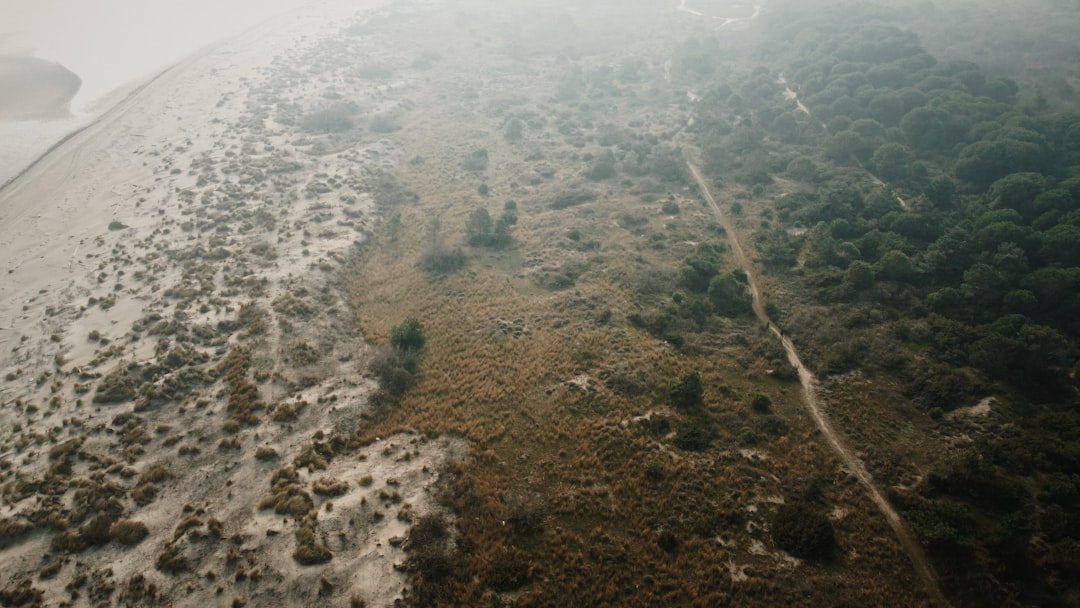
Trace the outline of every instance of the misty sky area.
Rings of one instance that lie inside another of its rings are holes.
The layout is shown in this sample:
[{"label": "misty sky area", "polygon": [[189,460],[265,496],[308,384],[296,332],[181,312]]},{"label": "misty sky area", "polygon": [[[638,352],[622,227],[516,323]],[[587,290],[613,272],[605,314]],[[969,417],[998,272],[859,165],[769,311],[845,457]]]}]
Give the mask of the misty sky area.
[{"label": "misty sky area", "polygon": [[78,112],[99,97],[128,82],[161,68],[201,47],[290,9],[309,4],[311,0],[191,0],[183,2],[167,2],[159,0],[5,0],[0,7],[0,54],[28,54],[61,64],[77,74],[84,84],[73,102],[73,110]]}]

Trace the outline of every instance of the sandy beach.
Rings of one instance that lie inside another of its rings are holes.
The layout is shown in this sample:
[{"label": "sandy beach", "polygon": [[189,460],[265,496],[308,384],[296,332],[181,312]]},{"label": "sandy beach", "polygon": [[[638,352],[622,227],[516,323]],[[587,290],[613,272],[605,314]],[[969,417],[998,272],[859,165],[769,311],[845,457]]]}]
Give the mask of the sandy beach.
[{"label": "sandy beach", "polygon": [[[327,105],[327,81],[359,60],[379,57],[381,50],[365,37],[343,35],[343,28],[364,23],[383,2],[331,1],[311,4],[198,52],[135,87],[0,191],[0,409],[3,506],[0,510],[0,558],[6,567],[1,587],[34,593],[47,605],[84,599],[155,597],[180,605],[208,605],[240,597],[256,605],[295,604],[319,598],[387,606],[402,594],[402,539],[413,520],[434,508],[430,492],[443,464],[466,449],[460,441],[398,434],[342,456],[347,435],[362,419],[375,384],[364,376],[366,347],[335,284],[342,263],[375,222],[369,184],[398,163],[400,149],[372,134],[330,151],[297,128],[298,117]],[[389,103],[386,84],[359,76],[348,85],[362,111],[373,112]],[[132,542],[122,531],[145,530]]]}]

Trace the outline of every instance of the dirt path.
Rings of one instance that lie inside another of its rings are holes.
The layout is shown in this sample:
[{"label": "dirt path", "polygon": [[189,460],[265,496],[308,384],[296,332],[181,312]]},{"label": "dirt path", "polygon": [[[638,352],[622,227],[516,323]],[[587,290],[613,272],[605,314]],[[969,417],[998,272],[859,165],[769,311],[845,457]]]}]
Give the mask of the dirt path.
[{"label": "dirt path", "polygon": [[817,380],[811,371],[802,363],[792,342],[770,318],[764,307],[753,269],[738,240],[733,222],[720,209],[698,167],[688,160],[688,166],[719,222],[728,235],[732,251],[737,263],[746,273],[755,315],[780,339],[789,361],[797,369],[807,410],[830,447],[847,470],[854,474],[888,522],[934,601],[938,606],[949,606],[942,593],[935,574],[913,532],[885,497],[860,459],[845,445],[828,420],[817,394]]},{"label": "dirt path", "polygon": [[[810,110],[801,100],[798,96],[797,92],[793,90],[783,74],[779,74],[777,81],[785,87],[784,95],[786,99],[795,101],[798,110],[807,116],[811,116]],[[862,162],[855,159],[862,170],[868,174],[874,184],[883,187],[888,187],[888,185],[876,175],[867,168]],[[899,194],[894,191],[892,193],[904,211],[910,211],[910,208],[906,200]],[[819,120],[819,124],[822,129],[827,129],[827,125],[823,122]]]}]

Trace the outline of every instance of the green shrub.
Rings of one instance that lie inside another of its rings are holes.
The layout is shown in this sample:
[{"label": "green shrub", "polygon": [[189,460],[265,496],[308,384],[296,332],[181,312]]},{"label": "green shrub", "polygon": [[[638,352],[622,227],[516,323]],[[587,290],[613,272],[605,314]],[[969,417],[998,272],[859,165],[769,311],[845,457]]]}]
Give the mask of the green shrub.
[{"label": "green shrub", "polygon": [[771,530],[772,536],[778,547],[796,557],[815,560],[826,559],[832,556],[836,547],[835,536],[832,524],[824,514],[812,505],[804,502],[795,502],[781,506],[774,515]]},{"label": "green shrub", "polygon": [[751,408],[756,412],[764,414],[769,412],[772,405],[771,399],[766,395],[760,393],[755,395],[751,401]]},{"label": "green shrub", "polygon": [[423,349],[426,339],[422,326],[416,318],[408,318],[399,325],[392,328],[390,338],[391,345],[396,349],[400,351],[410,351],[417,352]]},{"label": "green shrub", "polygon": [[704,385],[700,374],[697,370],[686,373],[679,381],[673,381],[669,384],[668,393],[669,397],[674,405],[685,408],[695,407],[701,404],[704,391]]},{"label": "green shrub", "polygon": [[710,446],[715,436],[714,432],[710,425],[703,420],[685,422],[678,430],[673,443],[680,449],[688,451],[704,451]]}]

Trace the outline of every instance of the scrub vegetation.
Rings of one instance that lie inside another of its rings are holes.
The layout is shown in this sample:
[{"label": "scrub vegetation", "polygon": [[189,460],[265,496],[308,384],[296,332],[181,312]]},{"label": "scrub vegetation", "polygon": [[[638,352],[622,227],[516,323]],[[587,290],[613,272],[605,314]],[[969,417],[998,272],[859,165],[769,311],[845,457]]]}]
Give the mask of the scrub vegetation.
[{"label": "scrub vegetation", "polygon": [[[469,0],[451,5],[390,5],[332,25],[242,78],[207,70],[233,88],[181,137],[114,151],[145,170],[137,204],[87,245],[87,279],[63,295],[43,293],[21,305],[47,335],[20,340],[4,363],[0,554],[13,565],[0,588],[4,605],[165,605],[172,601],[248,604],[475,606],[1075,605],[1080,541],[1078,459],[1080,348],[1080,124],[1064,26],[1030,49],[1046,69],[1019,68],[972,36],[948,45],[948,33],[991,18],[973,3],[784,2],[755,6],[713,0],[495,3]],[[1031,12],[1075,24],[1074,10],[1046,0]],[[1013,49],[1034,25],[1020,18],[1001,38]]]}]

